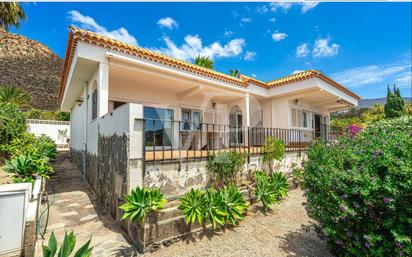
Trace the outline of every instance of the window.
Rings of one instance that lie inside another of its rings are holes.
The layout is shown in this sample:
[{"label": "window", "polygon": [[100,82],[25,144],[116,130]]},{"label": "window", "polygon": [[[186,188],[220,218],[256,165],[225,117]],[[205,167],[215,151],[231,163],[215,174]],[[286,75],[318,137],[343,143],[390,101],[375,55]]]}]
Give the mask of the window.
[{"label": "window", "polygon": [[93,91],[92,96],[92,120],[96,119],[97,117],[97,90],[96,87]]},{"label": "window", "polygon": [[199,130],[201,129],[202,117],[201,112],[202,111],[182,109],[182,113],[181,122],[182,120],[181,126],[181,130]]},{"label": "window", "polygon": [[307,128],[308,126],[308,116],[307,112],[303,111],[302,113],[303,123],[304,124],[302,124],[304,128]]},{"label": "window", "polygon": [[145,129],[145,138],[146,146],[171,146],[173,138],[173,118],[174,114],[173,110],[169,109],[150,107],[144,107]]},{"label": "window", "polygon": [[291,123],[292,127],[301,128],[309,128],[309,112],[304,110],[293,108],[291,108]]}]

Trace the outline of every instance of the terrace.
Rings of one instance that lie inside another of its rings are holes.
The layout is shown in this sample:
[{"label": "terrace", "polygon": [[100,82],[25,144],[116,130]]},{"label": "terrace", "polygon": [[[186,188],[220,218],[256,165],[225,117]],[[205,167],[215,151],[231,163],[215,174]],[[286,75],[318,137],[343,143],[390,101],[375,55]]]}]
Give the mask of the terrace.
[{"label": "terrace", "polygon": [[196,122],[154,119],[146,119],[142,119],[144,129],[143,144],[144,157],[146,162],[181,161],[185,161],[206,158],[211,154],[226,151],[235,151],[243,153],[249,157],[262,154],[262,147],[268,137],[274,137],[284,142],[286,152],[299,152],[306,151],[311,143],[317,140],[330,141],[334,141],[338,136],[342,135],[342,129],[322,124],[319,131],[311,130],[287,129],[276,128],[256,127],[239,126]]}]

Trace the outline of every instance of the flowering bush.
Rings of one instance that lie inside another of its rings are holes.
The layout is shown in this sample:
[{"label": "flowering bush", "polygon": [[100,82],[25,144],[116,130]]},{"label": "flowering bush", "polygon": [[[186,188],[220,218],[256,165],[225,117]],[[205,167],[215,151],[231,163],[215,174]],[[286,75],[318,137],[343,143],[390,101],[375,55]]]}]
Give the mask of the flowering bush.
[{"label": "flowering bush", "polygon": [[313,145],[308,154],[308,160],[305,165],[304,186],[307,196],[310,215],[318,221],[318,229],[323,233],[334,252],[338,256],[412,256],[412,116],[390,120],[386,120],[372,124],[361,132],[353,139],[343,138],[336,144],[327,145],[320,142]]},{"label": "flowering bush", "polygon": [[352,140],[362,129],[361,127],[354,124],[352,124],[347,127],[349,135],[349,136]]}]

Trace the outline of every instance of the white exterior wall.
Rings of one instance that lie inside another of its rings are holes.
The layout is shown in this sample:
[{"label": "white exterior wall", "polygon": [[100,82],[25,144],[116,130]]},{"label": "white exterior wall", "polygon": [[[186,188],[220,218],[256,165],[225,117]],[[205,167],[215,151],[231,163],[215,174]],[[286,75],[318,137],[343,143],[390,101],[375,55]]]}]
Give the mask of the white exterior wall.
[{"label": "white exterior wall", "polygon": [[[76,150],[84,150],[85,136],[85,127],[86,121],[85,117],[86,113],[86,105],[83,101],[83,103],[79,104],[78,103],[74,104],[71,110],[70,119],[70,140],[71,138],[70,144],[71,148],[75,149]],[[85,92],[83,89],[82,98],[85,99]]]}]

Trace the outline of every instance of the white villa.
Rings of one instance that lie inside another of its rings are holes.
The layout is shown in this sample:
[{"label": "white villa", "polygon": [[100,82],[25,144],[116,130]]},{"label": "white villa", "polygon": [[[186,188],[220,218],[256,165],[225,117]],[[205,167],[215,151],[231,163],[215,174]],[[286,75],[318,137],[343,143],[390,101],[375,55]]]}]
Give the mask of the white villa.
[{"label": "white villa", "polygon": [[62,110],[71,112],[71,156],[114,218],[119,219],[118,204],[124,194],[137,186],[159,186],[168,198],[180,195],[192,187],[200,188],[206,185],[208,176],[205,170],[205,159],[210,153],[235,149],[248,155],[248,165],[258,161],[260,148],[267,136],[276,136],[284,141],[288,152],[292,153],[304,150],[312,140],[333,138],[333,132],[328,125],[330,113],[356,106],[360,97],[317,70],[309,70],[266,82],[243,75],[236,77],[169,57],[153,51],[108,38],[86,30],[70,27],[59,96],[59,101]]}]

